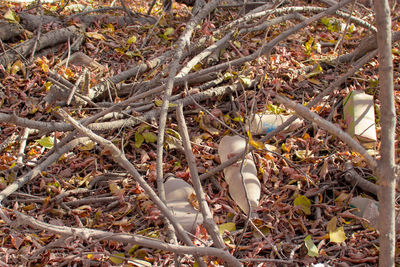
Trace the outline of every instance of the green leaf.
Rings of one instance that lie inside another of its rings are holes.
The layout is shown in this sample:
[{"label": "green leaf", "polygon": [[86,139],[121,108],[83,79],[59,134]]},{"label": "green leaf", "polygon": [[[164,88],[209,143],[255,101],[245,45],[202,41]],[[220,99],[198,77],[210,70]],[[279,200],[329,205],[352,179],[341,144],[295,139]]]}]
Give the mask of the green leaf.
[{"label": "green leaf", "polygon": [[339,243],[341,243],[345,241],[346,240],[346,236],[344,231],[344,227],[342,226],[340,227],[339,227],[333,231],[330,231],[329,234],[330,238],[330,242]]},{"label": "green leaf", "polygon": [[[115,255],[109,257],[110,261],[111,261],[115,264],[122,264],[124,261],[125,254],[123,253],[118,253],[114,254]],[[124,258],[119,258],[122,257]]]},{"label": "green leaf", "polygon": [[234,222],[229,222],[219,225],[219,231],[220,235],[224,235],[223,234],[225,230],[231,233],[231,232],[236,231],[236,226]]},{"label": "green leaf", "polygon": [[157,137],[154,133],[150,132],[145,132],[143,133],[142,134],[142,135],[146,143],[153,143],[157,141]]},{"label": "green leaf", "polygon": [[302,195],[299,195],[295,198],[294,203],[295,206],[300,208],[306,215],[310,215],[311,213],[311,209],[310,211],[311,205],[311,201],[306,197]]},{"label": "green leaf", "polygon": [[143,143],[145,139],[144,139],[143,135],[138,132],[136,132],[135,135],[135,146],[138,148],[140,148]]},{"label": "green leaf", "polygon": [[315,245],[312,240],[311,235],[308,235],[304,240],[306,248],[307,248],[308,252],[308,256],[315,257],[319,256],[318,249]]},{"label": "green leaf", "polygon": [[164,35],[167,36],[168,36],[174,33],[175,31],[175,29],[170,27],[166,29],[165,28]]},{"label": "green leaf", "polygon": [[268,104],[267,107],[267,109],[273,113],[274,114],[279,114],[283,113],[284,109],[279,107],[279,106],[271,104]]},{"label": "green leaf", "polygon": [[40,139],[34,140],[37,142],[43,147],[51,149],[49,148],[52,148],[54,146],[54,142],[52,141],[54,141],[52,137],[47,137],[45,136]]}]

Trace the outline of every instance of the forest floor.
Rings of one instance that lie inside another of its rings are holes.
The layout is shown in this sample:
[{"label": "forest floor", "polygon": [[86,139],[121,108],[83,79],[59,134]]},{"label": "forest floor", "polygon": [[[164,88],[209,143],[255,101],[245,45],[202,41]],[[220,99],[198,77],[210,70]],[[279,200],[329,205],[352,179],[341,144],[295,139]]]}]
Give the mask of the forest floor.
[{"label": "forest floor", "polygon": [[[37,5],[1,1],[0,6],[0,143],[0,198],[1,205],[0,236],[0,266],[171,266],[174,261],[174,252],[87,235],[62,232],[68,228],[95,229],[115,234],[128,233],[165,241],[168,235],[161,212],[143,188],[99,142],[88,141],[60,116],[60,108],[121,150],[149,185],[157,192],[157,143],[160,113],[173,64],[179,63],[170,101],[163,144],[162,171],[191,183],[191,174],[175,112],[178,103],[184,104],[184,115],[197,167],[208,204],[229,252],[245,266],[309,266],[320,262],[333,266],[377,266],[379,245],[374,219],[355,212],[350,200],[357,196],[377,201],[376,179],[364,158],[345,143],[316,124],[303,119],[301,124],[263,139],[260,135],[249,135],[245,126],[255,113],[266,113],[290,116],[294,113],[274,97],[279,94],[302,106],[325,94],[310,110],[344,130],[343,101],[352,90],[362,90],[374,99],[377,142],[368,152],[379,160],[379,88],[373,11],[366,3],[347,4],[337,15],[326,15],[308,23],[308,19],[326,10],[327,5],[320,2],[293,1],[263,9],[254,17],[247,16],[242,7],[225,7],[236,3],[223,1],[195,28],[190,38],[182,43],[179,38],[189,24],[192,8],[175,2],[171,13],[164,13],[159,2],[147,16],[149,1],[124,1],[126,8],[118,7],[93,13],[93,9],[111,7],[112,0],[73,0]],[[257,217],[247,224],[247,217],[229,195],[223,171],[211,172],[222,163],[217,152],[222,136],[235,134],[249,138],[261,185],[261,197],[254,211]],[[393,42],[396,111],[400,114],[399,43]],[[200,224],[192,235],[194,245],[201,247],[212,244],[210,234]],[[184,69],[195,57],[223,38],[216,52]],[[394,2],[392,9],[394,39],[398,38],[400,8]],[[209,266],[227,266],[220,258],[208,256],[203,258]],[[193,255],[185,254],[179,258],[181,266],[194,266]],[[175,58],[181,44],[188,45],[177,62]],[[398,159],[400,155],[398,129],[395,138]],[[85,123],[107,109],[102,116]]]}]

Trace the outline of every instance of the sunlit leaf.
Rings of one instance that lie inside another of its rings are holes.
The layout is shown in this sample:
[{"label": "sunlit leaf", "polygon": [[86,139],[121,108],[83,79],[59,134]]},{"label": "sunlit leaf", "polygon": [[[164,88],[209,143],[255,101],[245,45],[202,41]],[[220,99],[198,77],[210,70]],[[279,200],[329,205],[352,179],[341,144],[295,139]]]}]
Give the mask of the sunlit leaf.
[{"label": "sunlit leaf", "polygon": [[166,30],[165,28],[164,35],[167,36],[168,36],[174,33],[175,31],[175,29],[170,27],[169,26]]},{"label": "sunlit leaf", "polygon": [[114,255],[109,257],[110,261],[114,263],[115,264],[121,264],[125,261],[124,256],[125,258],[125,254],[123,253],[115,253],[117,254],[112,254]]},{"label": "sunlit leaf", "polygon": [[240,49],[241,47],[241,43],[239,41],[235,40],[233,43],[236,47]]},{"label": "sunlit leaf", "polygon": [[241,82],[248,87],[251,85],[251,80],[252,82],[251,78],[247,77],[249,76],[239,75],[239,77],[238,77]]},{"label": "sunlit leaf", "polygon": [[90,140],[86,142],[84,142],[86,143],[82,145],[78,148],[82,151],[89,151],[93,149],[95,147],[96,143],[91,140]]},{"label": "sunlit leaf", "polygon": [[226,231],[231,233],[235,231],[236,231],[236,226],[234,222],[229,222],[219,225],[219,229],[220,235],[224,235],[222,234]]},{"label": "sunlit leaf", "polygon": [[47,81],[44,85],[46,91],[49,91],[52,85],[53,84],[49,81]]},{"label": "sunlit leaf", "polygon": [[99,40],[106,40],[106,38],[101,33],[95,32],[87,32],[85,33],[87,37]]},{"label": "sunlit leaf", "polygon": [[127,40],[127,44],[130,44],[128,45],[135,43],[136,43],[137,39],[138,38],[134,35],[132,36]]},{"label": "sunlit leaf", "polygon": [[67,79],[73,78],[74,76],[74,75],[73,71],[69,68],[66,69],[64,74]]},{"label": "sunlit leaf", "polygon": [[251,133],[248,130],[247,132],[249,139],[249,144],[258,150],[263,150],[265,147],[264,143],[254,140]]},{"label": "sunlit leaf", "polygon": [[21,72],[25,73],[25,65],[21,62],[23,61],[18,60],[16,61],[15,61],[13,65],[12,64],[10,72],[13,76],[14,75],[20,71],[23,71]]},{"label": "sunlit leaf", "polygon": [[295,199],[294,201],[294,205],[302,210],[306,215],[310,215],[311,213],[311,202],[307,197],[302,195],[298,195]]},{"label": "sunlit leaf", "polygon": [[54,145],[54,138],[50,137],[46,137],[46,136],[40,139],[34,140],[37,142],[43,147],[48,148],[52,148]]},{"label": "sunlit leaf", "polygon": [[154,133],[150,132],[143,132],[142,135],[146,143],[153,143],[157,141],[157,137]]},{"label": "sunlit leaf", "polygon": [[189,203],[192,205],[195,210],[200,210],[198,201],[197,200],[196,194],[192,193],[191,193],[188,198]]},{"label": "sunlit leaf", "polygon": [[9,21],[10,22],[16,23],[20,20],[18,15],[16,15],[16,14],[13,10],[9,9],[4,15],[3,17]]},{"label": "sunlit leaf", "polygon": [[113,24],[110,23],[106,25],[106,30],[111,33],[114,33],[115,32],[115,28],[114,28]]},{"label": "sunlit leaf", "polygon": [[332,242],[337,243],[341,243],[345,241],[346,240],[346,236],[344,231],[344,227],[342,225],[340,228],[339,226],[336,230],[332,231],[329,232],[330,240]]},{"label": "sunlit leaf", "polygon": [[130,57],[142,57],[141,53],[137,51],[129,51],[125,52],[125,56],[126,55]]},{"label": "sunlit leaf", "polygon": [[138,148],[142,147],[141,146],[145,140],[142,134],[138,132],[136,132],[135,135],[135,146]]},{"label": "sunlit leaf", "polygon": [[281,114],[284,110],[284,109],[279,107],[279,106],[272,104],[268,104],[267,107],[267,109],[273,113],[274,114]]},{"label": "sunlit leaf", "polygon": [[322,81],[321,83],[319,80],[312,78],[311,78],[307,80],[313,84],[318,85],[322,85]]},{"label": "sunlit leaf", "polygon": [[239,116],[238,117],[234,117],[232,120],[235,122],[242,122],[243,124],[244,120],[243,117]]},{"label": "sunlit leaf", "polygon": [[308,251],[307,255],[312,257],[316,257],[319,256],[318,248],[316,246],[313,242],[312,239],[311,235],[309,235],[304,239],[305,245]]},{"label": "sunlit leaf", "polygon": [[306,158],[307,151],[305,150],[295,150],[295,154],[298,159],[303,160]]}]

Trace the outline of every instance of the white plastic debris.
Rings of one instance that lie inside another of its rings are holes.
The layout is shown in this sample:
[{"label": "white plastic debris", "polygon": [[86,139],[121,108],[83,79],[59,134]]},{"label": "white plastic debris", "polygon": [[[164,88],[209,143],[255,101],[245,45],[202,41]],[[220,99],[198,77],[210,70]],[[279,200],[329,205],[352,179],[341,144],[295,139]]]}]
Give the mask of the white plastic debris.
[{"label": "white plastic debris", "polygon": [[353,91],[345,98],[343,106],[344,112],[344,118],[347,128],[347,132],[354,138],[359,141],[361,145],[368,149],[370,148],[374,148],[377,140],[375,122],[374,103],[373,96],[367,95],[362,91],[358,90]]},{"label": "white plastic debris", "polygon": [[[291,116],[263,113],[256,113],[250,121],[249,125],[249,129],[252,134],[257,135],[264,135],[272,131],[289,119]],[[287,133],[295,130],[301,126],[303,122],[299,119],[296,119],[292,124],[285,128],[282,132]]]},{"label": "white plastic debris", "polygon": [[[353,213],[358,216],[368,220],[370,222],[370,226],[374,228],[378,229],[379,215],[379,202],[372,199],[358,196],[353,198],[351,198],[349,203],[352,207],[357,209],[353,212]],[[395,227],[397,232],[400,228],[400,218],[397,214],[396,216]]]},{"label": "white plastic debris", "polygon": [[195,231],[197,224],[201,224],[203,221],[203,217],[200,211],[196,210],[193,206],[190,201],[191,196],[195,196],[195,192],[191,185],[184,181],[184,180],[173,177],[169,177],[164,184],[166,197],[166,201],[167,205],[171,210],[173,214],[177,220],[182,226],[185,230],[192,233]]},{"label": "white plastic debris", "polygon": [[[229,188],[229,192],[232,198],[243,211],[249,216],[249,207],[247,199],[248,198],[252,209],[258,206],[261,192],[261,185],[257,177],[257,169],[254,162],[249,155],[244,159],[238,161],[232,165],[224,169],[224,176]],[[226,136],[221,139],[218,150],[220,158],[222,163],[239,153],[242,153],[246,148],[246,140],[238,135],[233,136]],[[246,191],[243,184],[243,180],[246,188]],[[245,195],[247,190],[247,196]]]}]

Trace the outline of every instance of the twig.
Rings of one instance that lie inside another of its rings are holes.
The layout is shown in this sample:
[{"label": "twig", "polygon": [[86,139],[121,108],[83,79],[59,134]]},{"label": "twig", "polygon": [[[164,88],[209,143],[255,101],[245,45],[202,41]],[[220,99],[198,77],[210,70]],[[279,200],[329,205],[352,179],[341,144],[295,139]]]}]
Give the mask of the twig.
[{"label": "twig", "polygon": [[[130,161],[128,161],[124,154],[110,141],[103,138],[97,135],[87,128],[83,126],[78,122],[69,116],[64,110],[60,109],[59,114],[66,120],[70,123],[81,133],[89,137],[103,146],[105,150],[110,151],[113,159],[116,162],[122,167],[128,171],[139,184],[146,192],[150,198],[157,206],[161,211],[170,221],[173,225],[175,229],[187,246],[193,246],[193,244],[183,228],[173,215],[169,208],[165,204],[157,195],[135,168]],[[196,260],[204,263],[201,258],[197,257]]]},{"label": "twig", "polygon": [[190,140],[183,113],[183,105],[179,104],[177,109],[176,114],[181,135],[186,157],[187,163],[188,163],[192,180],[199,206],[204,219],[203,223],[205,227],[211,236],[214,242],[215,246],[220,248],[224,248],[225,246],[224,242],[215,223],[209,207],[205,198],[205,194],[201,186],[197,168],[194,156],[190,142]]},{"label": "twig", "polygon": [[0,152],[1,152],[11,144],[15,142],[17,140],[18,136],[15,132],[0,144]]},{"label": "twig", "polygon": [[343,165],[345,166],[346,173],[344,174],[345,180],[351,184],[351,185],[360,187],[361,189],[365,191],[373,194],[377,196],[378,194],[379,186],[373,183],[366,180],[362,177],[354,170],[353,165],[351,162],[347,162]]},{"label": "twig", "polygon": [[87,69],[85,68],[83,73],[80,75],[75,84],[71,90],[66,102],[66,105],[70,105],[70,104],[75,93],[78,87],[85,76],[87,71]]},{"label": "twig", "polygon": [[37,3],[40,8],[40,21],[38,27],[38,32],[36,36],[35,41],[32,48],[32,52],[31,54],[30,61],[32,61],[33,63],[35,52],[37,48],[38,43],[40,39],[41,33],[41,29],[43,21],[43,16],[44,14],[42,5],[40,0],[38,0],[38,3]]},{"label": "twig", "polygon": [[26,143],[29,135],[30,129],[25,127],[20,138],[20,144],[17,156],[16,164],[19,166],[23,165],[23,160],[24,152],[26,147]]},{"label": "twig", "polygon": [[325,120],[316,114],[312,112],[306,107],[302,106],[304,105],[297,104],[290,100],[285,97],[276,94],[276,99],[287,107],[292,109],[296,111],[296,114],[310,121],[315,123],[323,129],[329,132],[340,139],[354,150],[361,154],[364,158],[372,170],[375,170],[377,166],[377,163],[375,159],[369,155],[367,151],[357,142],[348,134],[341,129],[337,126],[332,123]]},{"label": "twig", "polygon": [[108,197],[91,197],[77,200],[65,202],[66,205],[69,206],[77,206],[91,204],[95,203],[99,203],[110,202],[115,201],[121,199],[117,196],[112,196]]},{"label": "twig", "polygon": [[92,239],[97,239],[107,240],[124,243],[125,244],[136,244],[141,246],[168,251],[180,254],[190,254],[196,256],[211,256],[223,259],[228,264],[225,266],[241,266],[237,259],[225,251],[217,248],[209,247],[203,247],[185,246],[170,244],[151,238],[138,235],[119,233],[118,234],[110,232],[86,228],[74,228],[70,227],[53,225],[40,221],[14,210],[14,212],[18,220],[14,221],[15,226],[22,225],[26,225],[36,229],[39,229],[56,233],[62,236],[72,236],[81,238],[85,240]]}]

